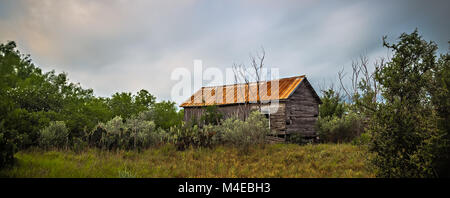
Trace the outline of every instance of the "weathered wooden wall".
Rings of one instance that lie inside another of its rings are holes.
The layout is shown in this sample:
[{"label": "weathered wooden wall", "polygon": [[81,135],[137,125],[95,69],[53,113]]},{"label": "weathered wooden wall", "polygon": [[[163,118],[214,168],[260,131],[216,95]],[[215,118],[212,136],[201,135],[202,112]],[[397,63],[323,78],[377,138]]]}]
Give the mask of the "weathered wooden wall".
[{"label": "weathered wooden wall", "polygon": [[312,88],[308,81],[304,80],[306,81],[302,82],[292,95],[290,96],[286,102],[286,133],[289,134],[298,133],[306,137],[313,137],[317,136],[315,125],[318,119],[319,109],[319,100],[315,96]]},{"label": "weathered wooden wall", "polygon": [[[218,106],[218,111],[223,114],[225,119],[231,117],[235,116],[241,119],[245,119],[248,115],[252,106],[252,104],[248,104],[250,105],[230,105]],[[206,110],[206,108],[204,107],[185,107],[184,110],[184,121],[199,120],[203,114]]]},{"label": "weathered wooden wall", "polygon": [[286,134],[286,110],[286,106],[285,102],[281,101],[279,101],[278,108],[277,112],[273,113],[270,114],[270,126],[271,130],[273,130],[277,132],[277,135],[282,136],[284,139],[284,135]]}]

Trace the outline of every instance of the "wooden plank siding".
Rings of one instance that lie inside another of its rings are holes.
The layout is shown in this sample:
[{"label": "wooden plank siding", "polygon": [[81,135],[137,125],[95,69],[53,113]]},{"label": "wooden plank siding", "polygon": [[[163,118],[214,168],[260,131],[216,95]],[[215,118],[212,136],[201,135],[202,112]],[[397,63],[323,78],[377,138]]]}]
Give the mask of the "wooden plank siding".
[{"label": "wooden plank siding", "polygon": [[286,133],[289,134],[297,133],[302,135],[306,137],[313,137],[317,136],[315,125],[318,119],[320,99],[318,100],[309,82],[305,80],[304,82],[299,85],[299,86],[286,101]]}]

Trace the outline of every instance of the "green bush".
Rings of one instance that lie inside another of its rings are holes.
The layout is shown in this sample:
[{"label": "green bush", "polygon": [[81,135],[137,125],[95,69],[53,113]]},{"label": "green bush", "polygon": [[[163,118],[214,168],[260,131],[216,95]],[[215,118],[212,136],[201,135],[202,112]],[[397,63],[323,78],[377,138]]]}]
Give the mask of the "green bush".
[{"label": "green bush", "polygon": [[116,116],[105,124],[102,123],[98,124],[97,128],[101,128],[106,132],[102,134],[101,143],[103,148],[107,149],[108,150],[114,150],[120,148],[120,146],[127,142],[126,138],[126,133],[127,129],[125,124],[120,116]]},{"label": "green bush", "polygon": [[263,115],[256,111],[253,111],[245,122],[237,118],[229,118],[223,121],[218,125],[206,125],[200,126],[190,123],[183,123],[179,126],[170,127],[169,132],[171,135],[170,142],[175,144],[178,150],[184,150],[190,146],[197,147],[210,147],[216,145],[231,145],[246,150],[252,145],[261,145],[265,143],[266,137],[270,132],[268,121]]},{"label": "green bush", "polygon": [[197,125],[192,125],[183,123],[179,126],[170,127],[169,132],[171,136],[170,142],[175,143],[177,150],[184,150],[190,146],[197,147],[211,147],[213,144],[213,138],[215,134],[214,130],[212,125],[205,125],[201,128]]},{"label": "green bush", "polygon": [[68,140],[69,132],[64,122],[62,121],[55,121],[49,123],[51,124],[40,131],[39,141],[39,145],[42,147],[47,148],[62,148],[68,145]]},{"label": "green bush", "polygon": [[156,126],[154,122],[153,121],[149,121],[142,119],[139,117],[134,117],[126,121],[126,125],[128,129],[131,133],[131,137],[129,138],[132,138],[133,146],[132,146],[134,149],[147,148],[147,147],[156,145],[160,144],[166,140],[167,139],[167,135],[165,131],[161,129],[156,130]]},{"label": "green bush", "polygon": [[201,123],[203,123],[207,125],[209,124],[216,125],[220,124],[221,120],[223,119],[223,115],[222,113],[218,111],[218,107],[214,105],[212,106],[207,106],[204,113],[203,114],[200,119],[201,121]]},{"label": "green bush", "polygon": [[270,134],[269,124],[268,119],[257,111],[252,111],[246,121],[241,120],[237,118],[229,118],[223,121],[221,125],[216,126],[215,129],[217,132],[216,136],[213,137],[213,139],[216,143],[223,144],[228,144],[245,149],[252,145],[265,144],[266,136]]},{"label": "green bush", "polygon": [[321,98],[322,104],[320,104],[319,109],[319,115],[322,117],[327,117],[336,116],[340,118],[343,116],[346,111],[346,107],[342,97],[341,97],[339,93],[334,90],[333,88],[329,88],[328,90],[324,90],[322,91],[323,95]]},{"label": "green bush", "polygon": [[156,129],[155,122],[145,120],[140,116],[133,116],[125,121],[119,116],[116,117],[106,123],[107,124],[100,123],[90,132],[87,138],[90,146],[95,146],[109,150],[122,149],[143,149],[166,142],[169,138],[168,133],[161,129]]},{"label": "green bush", "polygon": [[324,117],[326,118],[319,117],[317,124],[317,129],[319,134],[319,138],[321,142],[332,142],[336,143],[349,142],[363,133],[364,129],[363,118],[359,115],[355,113],[351,112],[345,115],[340,118],[336,116]]},{"label": "green bush", "polygon": [[161,102],[155,103],[147,113],[146,111],[147,117],[149,117],[154,122],[157,128],[161,128],[165,130],[169,130],[169,128],[181,124],[184,116],[183,111],[178,111],[177,113],[177,106],[175,102],[167,101],[163,101]]}]

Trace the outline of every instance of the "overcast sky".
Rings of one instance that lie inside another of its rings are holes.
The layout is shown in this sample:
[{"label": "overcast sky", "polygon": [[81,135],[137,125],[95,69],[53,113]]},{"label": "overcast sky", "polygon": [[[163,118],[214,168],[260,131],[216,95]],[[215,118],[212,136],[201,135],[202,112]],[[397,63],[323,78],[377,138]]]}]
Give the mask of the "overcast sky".
[{"label": "overcast sky", "polygon": [[332,82],[336,79],[336,73],[343,67],[350,67],[351,61],[365,53],[371,60],[388,55],[388,51],[382,47],[382,36],[387,35],[390,41],[394,41],[402,32],[411,33],[416,27],[426,40],[434,40],[442,52],[447,52],[450,38],[450,1],[416,1],[408,0],[384,1],[380,0],[356,1],[273,1],[257,0],[251,1],[206,1],[188,0],[184,1],[122,0],[87,1],[81,0],[0,0],[0,42],[11,40],[16,41],[22,53],[30,54],[34,62],[45,71],[54,69],[58,72],[68,72],[71,82],[80,82],[83,87],[93,89],[97,96],[109,96],[115,92],[134,92],[145,88],[160,99],[170,99],[171,88],[177,81],[170,80],[171,73],[175,68],[184,67],[192,71],[194,59],[202,59],[204,67],[217,67],[223,69],[229,67],[234,63],[249,64],[249,55],[264,47],[266,54],[266,66],[279,68],[280,76],[285,77],[305,74],[315,85],[325,81]]}]

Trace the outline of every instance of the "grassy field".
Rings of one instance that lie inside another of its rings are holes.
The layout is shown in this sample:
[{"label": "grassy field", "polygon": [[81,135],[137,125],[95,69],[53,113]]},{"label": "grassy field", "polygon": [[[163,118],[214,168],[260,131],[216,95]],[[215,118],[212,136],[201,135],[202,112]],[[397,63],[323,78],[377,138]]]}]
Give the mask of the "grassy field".
[{"label": "grassy field", "polygon": [[93,177],[206,177],[342,177],[374,177],[374,173],[368,164],[369,155],[365,148],[346,144],[323,144],[302,146],[281,144],[268,145],[264,148],[254,147],[246,154],[242,154],[238,149],[229,147],[219,147],[212,149],[191,149],[184,151],[176,151],[174,147],[170,145],[148,149],[139,153],[135,151],[123,151],[111,152],[94,149],[89,149],[77,154],[72,151],[60,150],[49,151],[33,150],[22,151],[16,154],[17,162],[15,166],[0,171],[0,177],[74,177],[78,178]]}]

